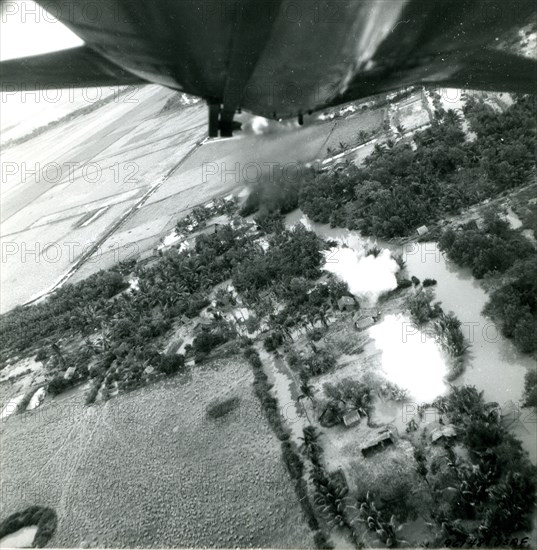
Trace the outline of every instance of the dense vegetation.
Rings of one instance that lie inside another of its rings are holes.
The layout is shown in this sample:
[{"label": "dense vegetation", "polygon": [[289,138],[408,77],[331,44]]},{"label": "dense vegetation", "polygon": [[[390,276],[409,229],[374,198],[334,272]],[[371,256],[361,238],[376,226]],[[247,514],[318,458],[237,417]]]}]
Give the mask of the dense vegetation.
[{"label": "dense vegetation", "polygon": [[449,259],[462,266],[471,268],[473,276],[480,279],[487,275],[494,273],[502,273],[511,267],[518,259],[525,259],[535,254],[535,249],[527,239],[517,231],[510,229],[509,223],[499,218],[498,214],[491,212],[487,212],[484,217],[482,228],[478,228],[475,222],[470,222],[462,226],[459,230],[449,229],[444,232],[439,241],[439,246],[441,250],[446,252]]},{"label": "dense vegetation", "polygon": [[444,215],[455,213],[463,208],[525,183],[534,163],[537,112],[534,97],[522,97],[503,113],[497,113],[486,102],[468,98],[464,111],[476,139],[467,140],[459,116],[453,111],[437,109],[432,126],[414,135],[415,148],[405,141],[377,144],[372,154],[358,167],[351,163],[337,166],[329,171],[304,170],[298,193],[296,183],[277,178],[258,187],[249,199],[247,213],[260,209],[284,213],[298,206],[314,221],[360,230],[364,234],[387,238],[406,235],[421,225],[432,223]]},{"label": "dense vegetation", "polygon": [[[247,225],[222,225],[216,233],[197,236],[195,247],[181,252],[176,249],[166,252],[155,266],[143,268],[130,263],[92,276],[79,283],[61,288],[46,301],[30,307],[20,307],[3,316],[0,329],[3,362],[12,356],[35,354],[54,375],[48,385],[48,391],[54,396],[89,377],[94,380],[86,402],[90,405],[99,394],[105,399],[116,390],[131,390],[160,375],[171,375],[184,369],[185,356],[161,351],[171,329],[197,315],[208,305],[214,286],[231,278],[236,289],[241,292],[247,305],[257,313],[259,319],[268,318],[269,330],[268,347],[276,348],[289,336],[291,328],[306,323],[313,324],[344,291],[344,286],[333,281],[315,286],[313,281],[320,276],[323,244],[314,234],[301,227],[290,231],[281,228],[269,238],[266,250],[257,243],[260,234]],[[236,327],[224,319],[216,318],[197,329],[193,342],[184,350],[200,362],[215,348],[238,337]],[[259,321],[254,316],[245,324],[252,330],[259,328]],[[76,373],[65,378],[66,369],[75,366]],[[207,216],[197,211],[196,216],[202,224]],[[279,314],[274,314],[276,303],[284,305]],[[128,288],[133,276],[137,281],[136,287]]]},{"label": "dense vegetation", "polygon": [[501,219],[495,214],[486,213],[482,229],[472,223],[467,224],[457,231],[450,229],[444,232],[439,241],[440,248],[447,253],[448,257],[460,265],[471,268],[475,277],[480,278],[486,276],[503,274],[503,284],[492,293],[483,312],[496,321],[505,337],[512,338],[517,347],[523,352],[531,353],[537,350],[537,263],[535,259],[535,249],[526,238],[517,231],[509,228],[509,224]]},{"label": "dense vegetation", "polygon": [[485,305],[484,313],[490,316],[498,323],[504,335],[508,338],[512,338],[516,346],[525,353],[534,353],[537,349],[537,263],[535,258],[530,258],[513,266],[508,272],[508,282],[492,293],[489,302]]},{"label": "dense vegetation", "polygon": [[[484,402],[482,393],[472,386],[464,386],[460,388],[453,387],[449,395],[438,399],[435,404],[441,412],[447,415],[456,427],[458,437],[468,450],[468,458],[463,458],[447,446],[451,481],[457,488],[457,496],[452,502],[451,508],[437,513],[436,520],[443,525],[444,535],[443,543],[447,546],[469,543],[501,546],[497,543],[514,532],[529,532],[531,525],[531,514],[535,505],[536,471],[519,441],[510,434],[501,424],[501,418],[495,404]],[[464,527],[460,520],[465,520]]]},{"label": "dense vegetation", "polygon": [[524,406],[529,407],[533,407],[537,409],[537,370],[532,370],[527,372],[525,379],[524,398]]},{"label": "dense vegetation", "polygon": [[447,377],[449,381],[455,380],[464,370],[464,355],[469,345],[461,329],[462,323],[453,313],[445,313],[439,302],[433,303],[434,295],[433,291],[429,288],[432,285],[427,285],[428,287],[421,289],[415,294],[410,296],[407,300],[407,307],[413,321],[417,326],[429,329],[432,335],[450,359],[449,370]]},{"label": "dense vegetation", "polygon": [[57,523],[57,516],[54,510],[50,508],[39,506],[30,506],[24,510],[14,513],[3,520],[0,524],[0,539],[25,527],[37,526],[37,531],[33,543],[33,547],[41,548],[46,545],[54,533]]}]

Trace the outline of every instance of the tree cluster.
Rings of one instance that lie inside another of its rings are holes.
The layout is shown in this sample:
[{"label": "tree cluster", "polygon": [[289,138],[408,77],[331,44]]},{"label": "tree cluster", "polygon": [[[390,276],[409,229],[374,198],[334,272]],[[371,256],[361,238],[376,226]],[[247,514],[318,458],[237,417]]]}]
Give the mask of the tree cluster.
[{"label": "tree cluster", "polygon": [[359,230],[365,235],[389,238],[407,235],[421,225],[433,223],[440,218],[524,183],[535,164],[536,130],[537,110],[534,97],[521,97],[504,112],[498,113],[482,100],[468,98],[464,111],[475,139],[467,141],[458,113],[439,109],[430,127],[414,135],[415,147],[403,141],[376,145],[374,150],[365,160],[363,166],[357,167],[352,163],[340,164],[328,171],[302,170],[298,199],[295,186],[290,191],[276,178],[268,191],[256,190],[249,202],[247,212],[251,213],[261,208],[271,211],[286,212],[298,205],[313,221]]},{"label": "tree cluster", "polygon": [[470,267],[475,278],[480,279],[491,273],[502,273],[508,270],[517,260],[527,258],[535,254],[535,250],[529,241],[517,231],[510,229],[509,223],[501,219],[496,213],[487,212],[484,217],[482,228],[478,228],[474,222],[470,222],[458,230],[448,229],[442,235],[439,241],[440,250],[445,251],[449,259],[464,267]]},{"label": "tree cluster", "polygon": [[[465,542],[471,534],[478,541],[487,543],[499,536],[505,537],[514,532],[529,530],[531,523],[531,515],[535,504],[536,470],[523,450],[519,441],[502,426],[500,414],[495,403],[485,403],[482,393],[472,386],[453,387],[446,397],[439,398],[435,404],[451,421],[456,427],[458,436],[469,451],[468,459],[459,458],[451,451],[451,467],[457,480],[457,496],[447,517],[439,517],[448,527],[448,535]],[[476,528],[472,530],[450,528],[458,520],[472,520]]]}]

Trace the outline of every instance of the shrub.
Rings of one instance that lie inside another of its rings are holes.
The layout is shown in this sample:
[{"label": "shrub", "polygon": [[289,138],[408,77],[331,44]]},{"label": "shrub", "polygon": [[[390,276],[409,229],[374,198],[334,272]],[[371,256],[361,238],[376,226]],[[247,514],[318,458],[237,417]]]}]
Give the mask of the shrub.
[{"label": "shrub", "polygon": [[379,246],[375,245],[367,249],[366,253],[366,257],[367,256],[371,255],[375,257],[375,258],[379,256],[382,251],[382,250]]},{"label": "shrub", "polygon": [[328,537],[321,531],[319,530],[315,532],[314,537],[314,541],[317,549],[320,550],[333,550],[333,546],[329,541]]},{"label": "shrub", "polygon": [[184,366],[185,360],[184,355],[180,354],[167,354],[161,356],[159,367],[160,371],[167,375],[172,375],[182,370]]},{"label": "shrub", "polygon": [[213,419],[216,419],[226,415],[232,411],[239,407],[240,401],[239,397],[234,397],[229,399],[209,404],[207,408],[207,416]]},{"label": "shrub", "polygon": [[47,390],[51,395],[55,396],[60,394],[73,385],[72,380],[65,379],[63,373],[55,375],[50,381],[47,386]]},{"label": "shrub", "polygon": [[524,407],[537,407],[537,370],[531,370],[526,373],[525,377],[524,396]]},{"label": "shrub", "polygon": [[95,379],[91,387],[86,396],[86,402],[85,400],[86,405],[90,405],[94,403],[98,393],[103,380],[103,376]]},{"label": "shrub", "polygon": [[45,347],[41,347],[38,351],[35,358],[36,361],[40,361],[43,362],[47,360],[48,358],[48,352],[46,348]]},{"label": "shrub", "polygon": [[282,456],[285,464],[290,474],[293,479],[301,479],[303,471],[304,465],[302,460],[299,454],[295,449],[294,444],[289,441],[282,441]]},{"label": "shrub", "polygon": [[319,349],[304,359],[304,364],[301,369],[301,377],[304,379],[314,376],[320,375],[330,371],[336,366],[336,359],[332,353],[325,349]]},{"label": "shrub", "polygon": [[315,328],[310,331],[309,331],[307,335],[310,340],[315,341],[319,341],[324,335],[326,331],[322,328],[318,327],[315,327]]},{"label": "shrub", "polygon": [[412,286],[412,281],[406,278],[401,278],[398,282],[398,289],[404,289],[409,287]]},{"label": "shrub", "polygon": [[414,322],[418,325],[423,325],[428,321],[438,316],[442,311],[439,303],[431,304],[433,297],[431,289],[423,292],[420,292],[409,299],[407,304]]},{"label": "shrub", "polygon": [[279,346],[283,344],[283,336],[280,332],[274,331],[264,340],[264,346],[267,351],[271,352],[276,350]]},{"label": "shrub", "polygon": [[427,288],[428,287],[433,286],[437,284],[437,282],[435,279],[431,278],[425,278],[422,283],[423,287]]}]

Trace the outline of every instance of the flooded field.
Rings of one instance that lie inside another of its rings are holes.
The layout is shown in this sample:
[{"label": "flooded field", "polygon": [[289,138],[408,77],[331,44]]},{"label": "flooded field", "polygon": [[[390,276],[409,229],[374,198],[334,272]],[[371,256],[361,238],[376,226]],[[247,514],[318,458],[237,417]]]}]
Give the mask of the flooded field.
[{"label": "flooded field", "polygon": [[[495,324],[481,313],[488,298],[486,293],[469,271],[447,261],[434,243],[409,243],[402,248],[379,243],[383,247],[390,247],[394,253],[402,253],[408,273],[422,279],[429,277],[437,280],[438,284],[434,287],[436,299],[440,301],[445,312],[453,311],[463,324],[462,329],[470,344],[467,354],[466,369],[454,383],[458,385],[470,384],[483,391],[486,400],[496,402],[513,420],[511,430],[523,443],[533,462],[537,462],[537,423],[533,412],[521,407],[525,373],[537,367],[534,360],[518,351],[510,341],[502,336]],[[407,343],[403,345],[405,324],[392,319],[387,319],[387,324],[375,326],[371,335],[376,339],[380,349],[385,349],[388,374],[413,393],[415,399],[427,401],[447,391],[447,385],[442,381],[445,364],[439,352],[429,338],[414,334],[411,348]],[[291,226],[301,221],[304,225],[324,239],[333,239],[346,243],[359,254],[373,243],[370,239],[362,238],[359,233],[312,222],[298,210],[286,217],[287,225]],[[404,356],[408,359],[409,370],[397,372],[405,365]],[[420,365],[430,364],[431,371],[420,369]],[[411,339],[407,330],[406,338]]]},{"label": "flooded field", "polygon": [[462,328],[470,344],[466,369],[456,382],[458,384],[471,384],[484,391],[485,398],[490,401],[494,401],[507,410],[511,408],[510,402],[514,402],[517,435],[523,442],[525,447],[529,452],[533,462],[537,461],[537,424],[534,413],[520,406],[526,372],[537,367],[534,360],[518,351],[510,341],[502,336],[498,328],[492,321],[482,315],[482,310],[488,298],[486,293],[468,270],[463,269],[448,261],[438,249],[436,243],[411,243],[405,248],[404,255],[409,273],[420,278],[430,277],[438,281],[435,291],[436,296],[445,311],[453,311],[463,324]]}]

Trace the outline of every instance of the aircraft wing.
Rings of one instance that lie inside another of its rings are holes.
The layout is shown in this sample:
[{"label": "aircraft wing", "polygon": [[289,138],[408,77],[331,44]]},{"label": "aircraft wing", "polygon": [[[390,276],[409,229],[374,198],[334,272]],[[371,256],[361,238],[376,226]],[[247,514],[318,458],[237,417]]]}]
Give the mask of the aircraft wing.
[{"label": "aircraft wing", "polygon": [[36,0],[84,41],[85,47],[0,64],[0,85],[14,87],[115,85],[151,82],[201,97],[208,102],[210,135],[231,135],[234,113],[240,109],[275,119],[298,116],[300,122],[307,113],[411,85],[423,85],[529,93],[536,92],[537,61],[497,50],[500,37],[528,22],[535,10],[533,0],[307,0],[81,0],[66,3],[62,0]]},{"label": "aircraft wing", "polygon": [[414,85],[420,85],[468,90],[501,91],[513,93],[535,93],[537,89],[537,64],[535,60],[506,52],[494,50],[485,50],[469,55],[463,51],[447,56],[440,60],[430,61],[426,64],[415,64],[408,67],[402,66],[397,70],[387,71],[380,68],[371,72],[359,74],[354,77],[343,92],[327,102],[327,106],[336,106],[361,98],[395,90]]},{"label": "aircraft wing", "polygon": [[7,92],[25,90],[61,88],[77,88],[89,86],[111,86],[148,83],[141,78],[129,72],[100,55],[86,46],[81,46],[73,48],[45,54],[9,60],[0,63],[0,74],[1,90]]}]

